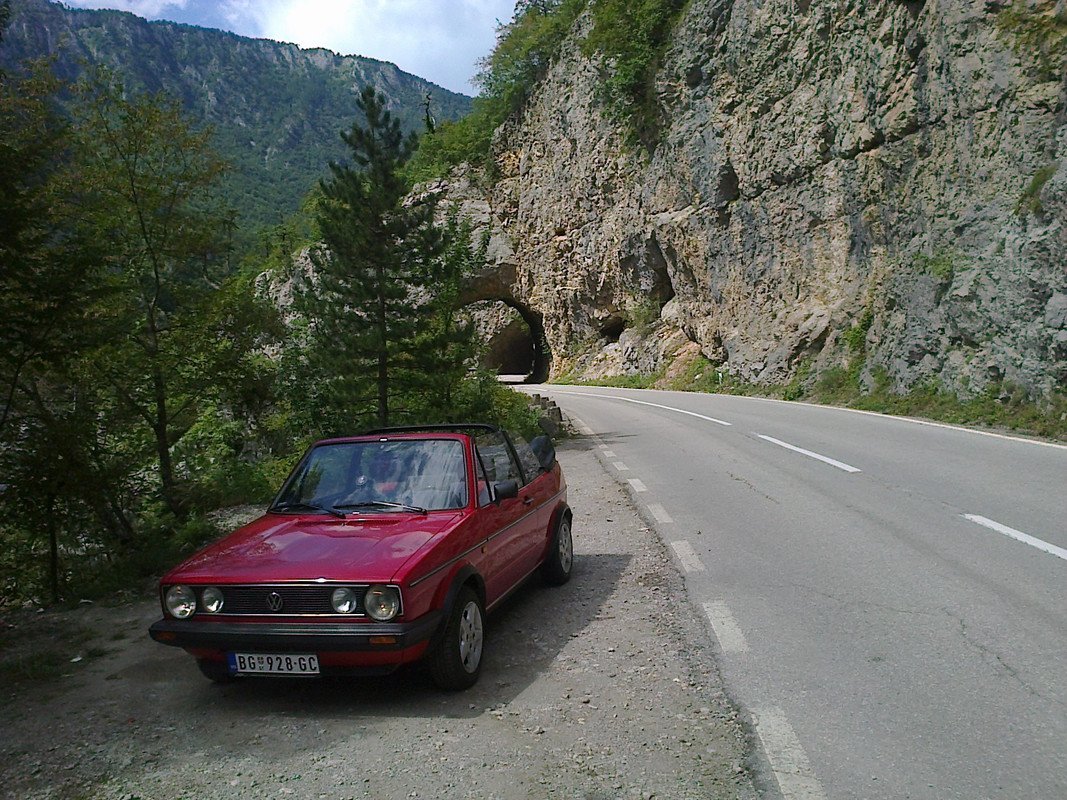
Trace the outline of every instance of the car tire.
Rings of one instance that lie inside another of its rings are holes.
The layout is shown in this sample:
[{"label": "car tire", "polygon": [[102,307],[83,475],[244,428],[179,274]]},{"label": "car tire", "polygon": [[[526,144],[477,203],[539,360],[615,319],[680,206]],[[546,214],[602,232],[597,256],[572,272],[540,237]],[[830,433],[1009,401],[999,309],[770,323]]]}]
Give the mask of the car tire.
[{"label": "car tire", "polygon": [[551,585],[563,585],[570,579],[573,563],[573,545],[571,529],[571,517],[567,514],[563,514],[558,522],[548,554],[542,565],[541,572],[543,579]]},{"label": "car tire", "polygon": [[232,683],[235,679],[227,664],[220,662],[207,659],[197,659],[197,664],[202,674],[217,684],[225,684]]},{"label": "car tire", "polygon": [[458,593],[449,615],[441,641],[431,653],[428,660],[430,674],[437,686],[445,691],[454,691],[469,688],[477,682],[480,673],[484,648],[484,610],[480,599],[476,592],[468,586],[464,586]]}]

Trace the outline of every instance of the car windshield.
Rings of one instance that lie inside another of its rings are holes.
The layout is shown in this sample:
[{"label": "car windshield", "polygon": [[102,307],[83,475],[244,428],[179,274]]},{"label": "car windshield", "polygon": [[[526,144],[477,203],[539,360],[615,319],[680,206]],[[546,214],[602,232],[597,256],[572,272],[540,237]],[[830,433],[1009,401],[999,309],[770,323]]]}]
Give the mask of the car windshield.
[{"label": "car windshield", "polygon": [[320,445],[314,448],[289,479],[270,510],[277,511],[336,513],[350,511],[417,511],[455,509],[467,505],[468,493],[463,445],[460,441],[445,439],[344,442]]}]

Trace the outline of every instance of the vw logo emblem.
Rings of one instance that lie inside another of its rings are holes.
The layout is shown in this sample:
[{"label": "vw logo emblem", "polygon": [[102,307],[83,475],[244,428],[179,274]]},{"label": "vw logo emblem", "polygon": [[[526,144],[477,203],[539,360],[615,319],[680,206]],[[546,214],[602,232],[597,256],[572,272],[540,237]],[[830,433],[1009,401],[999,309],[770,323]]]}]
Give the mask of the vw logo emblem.
[{"label": "vw logo emblem", "polygon": [[267,604],[270,610],[274,612],[277,612],[281,610],[284,604],[283,599],[279,593],[272,591],[267,596]]}]

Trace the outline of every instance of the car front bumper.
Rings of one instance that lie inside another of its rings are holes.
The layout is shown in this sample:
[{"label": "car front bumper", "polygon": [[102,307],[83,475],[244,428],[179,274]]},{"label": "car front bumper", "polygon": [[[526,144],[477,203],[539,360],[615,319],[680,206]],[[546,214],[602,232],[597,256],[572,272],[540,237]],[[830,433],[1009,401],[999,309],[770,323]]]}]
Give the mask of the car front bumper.
[{"label": "car front bumper", "polygon": [[148,632],[155,641],[189,650],[226,652],[331,653],[341,654],[402,652],[427,643],[439,628],[443,613],[435,610],[410,623],[388,623],[284,622],[222,621],[198,619],[178,620],[165,617],[152,624]]}]

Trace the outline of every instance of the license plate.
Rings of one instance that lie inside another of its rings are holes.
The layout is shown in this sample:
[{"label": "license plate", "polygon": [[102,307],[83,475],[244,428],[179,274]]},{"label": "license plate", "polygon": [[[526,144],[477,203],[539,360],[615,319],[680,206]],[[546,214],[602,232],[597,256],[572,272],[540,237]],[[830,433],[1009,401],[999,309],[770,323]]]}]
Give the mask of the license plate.
[{"label": "license plate", "polygon": [[289,675],[319,675],[319,666],[317,656],[313,654],[255,654],[229,653],[228,658],[229,666],[232,673],[236,674]]}]

